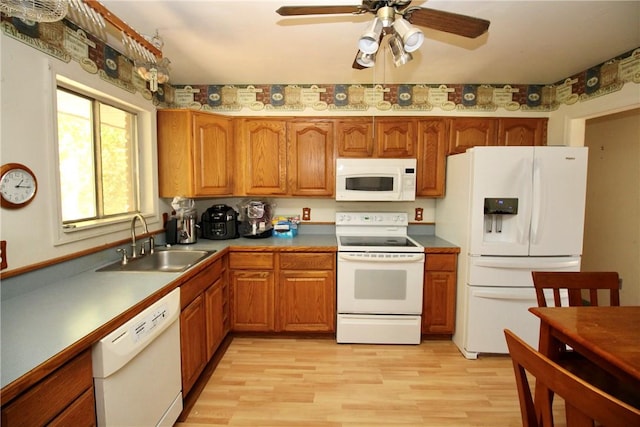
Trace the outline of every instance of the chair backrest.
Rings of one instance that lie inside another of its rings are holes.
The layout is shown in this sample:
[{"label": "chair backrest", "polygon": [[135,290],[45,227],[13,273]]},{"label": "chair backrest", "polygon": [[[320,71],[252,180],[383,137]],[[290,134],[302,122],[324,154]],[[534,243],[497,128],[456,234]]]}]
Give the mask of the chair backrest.
[{"label": "chair backrest", "polygon": [[598,306],[598,290],[609,290],[610,299],[608,303],[612,306],[619,306],[619,277],[617,272],[551,272],[533,271],[532,275],[539,307],[546,307],[547,303],[544,294],[544,289],[553,289],[554,303],[556,307],[561,306],[561,295],[560,290],[567,289],[569,300],[569,306],[582,306],[582,290],[588,290],[589,304],[593,306]]},{"label": "chair backrest", "polygon": [[[640,409],[636,408],[613,397],[571,373],[531,347],[507,328],[504,332],[513,364],[521,411],[523,427],[553,426],[552,412],[549,407],[536,410],[527,376],[527,372],[535,377],[536,385],[543,384],[547,389],[563,398],[565,403],[566,426],[571,427],[593,426],[594,420],[606,426],[640,426]],[[538,422],[538,413],[543,414],[541,423]]]}]

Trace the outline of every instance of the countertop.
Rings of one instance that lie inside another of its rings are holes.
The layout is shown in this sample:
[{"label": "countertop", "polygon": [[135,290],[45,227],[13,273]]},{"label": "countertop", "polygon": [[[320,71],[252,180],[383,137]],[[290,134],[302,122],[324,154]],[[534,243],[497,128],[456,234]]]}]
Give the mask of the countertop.
[{"label": "countertop", "polygon": [[[102,264],[64,279],[55,281],[32,291],[3,300],[1,306],[1,387],[3,388],[77,342],[84,339],[114,319],[152,296],[190,270],[181,273],[95,272]],[[196,244],[178,247],[185,249],[197,249],[216,250],[216,257],[229,247],[235,250],[259,250],[264,247],[282,251],[304,248],[310,250],[338,250],[335,235],[322,235],[310,234],[287,238],[248,239],[244,238],[219,241],[200,239]],[[435,249],[457,252],[459,248],[446,241],[430,235],[412,236],[424,246],[427,253]]]}]

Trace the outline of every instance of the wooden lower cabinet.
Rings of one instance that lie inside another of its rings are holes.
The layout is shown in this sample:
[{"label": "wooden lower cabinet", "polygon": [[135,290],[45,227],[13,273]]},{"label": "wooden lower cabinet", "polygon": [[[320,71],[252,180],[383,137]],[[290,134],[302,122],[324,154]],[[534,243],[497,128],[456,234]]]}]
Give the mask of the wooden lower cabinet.
[{"label": "wooden lower cabinet", "polygon": [[231,252],[229,256],[230,284],[231,312],[231,329],[235,331],[256,331],[263,332],[275,330],[274,303],[275,275],[274,271],[276,255],[272,252]]},{"label": "wooden lower cabinet", "polygon": [[182,386],[183,396],[189,392],[220,344],[228,330],[225,326],[225,311],[224,295],[226,283],[223,260],[217,260],[210,266],[197,274],[181,286],[181,301],[180,330]]},{"label": "wooden lower cabinet", "polygon": [[273,271],[241,271],[231,270],[232,320],[232,330],[237,331],[253,331],[266,332],[275,330],[274,305],[274,285],[275,281]]},{"label": "wooden lower cabinet", "polygon": [[455,325],[455,310],[457,267],[457,254],[453,253],[427,253],[426,257],[425,266],[423,301],[422,334],[431,334],[443,334],[448,335],[454,333]]},{"label": "wooden lower cabinet", "polygon": [[248,332],[335,332],[335,253],[288,253],[266,252],[231,252],[229,257],[232,309],[232,330]]},{"label": "wooden lower cabinet", "polygon": [[70,425],[82,427],[96,425],[96,418],[91,357],[91,350],[88,349],[53,372],[9,403],[2,407],[1,423],[2,427],[11,427],[22,426],[29,427],[49,425],[59,426]]},{"label": "wooden lower cabinet", "polygon": [[203,295],[198,295],[190,304],[181,311],[180,319],[181,341],[181,362],[182,382],[183,396],[188,393],[201,373],[207,363],[206,336],[206,318],[204,300]]},{"label": "wooden lower cabinet", "polygon": [[308,253],[286,254],[282,253],[280,257],[280,272],[278,304],[278,329],[282,331],[319,332],[334,332],[336,319],[336,290],[335,253]]},{"label": "wooden lower cabinet", "polygon": [[206,355],[208,361],[213,355],[224,338],[226,333],[225,329],[224,298],[224,293],[223,278],[219,278],[210,288],[206,290],[204,295],[206,316]]}]

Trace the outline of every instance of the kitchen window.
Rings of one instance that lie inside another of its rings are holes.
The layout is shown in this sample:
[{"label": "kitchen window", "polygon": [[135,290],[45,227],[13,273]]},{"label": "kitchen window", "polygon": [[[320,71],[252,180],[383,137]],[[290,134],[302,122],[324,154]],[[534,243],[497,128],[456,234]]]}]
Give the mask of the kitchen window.
[{"label": "kitchen window", "polygon": [[58,86],[56,95],[58,144],[58,158],[61,219],[63,228],[68,231],[80,228],[108,223],[120,220],[140,211],[138,175],[137,113],[113,101],[105,101],[93,96]]}]

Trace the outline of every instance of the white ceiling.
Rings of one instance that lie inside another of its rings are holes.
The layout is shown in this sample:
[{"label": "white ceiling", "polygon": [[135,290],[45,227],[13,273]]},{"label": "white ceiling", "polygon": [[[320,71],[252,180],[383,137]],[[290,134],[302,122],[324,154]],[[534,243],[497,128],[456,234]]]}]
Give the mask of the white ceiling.
[{"label": "white ceiling", "polygon": [[143,35],[153,35],[157,30],[165,43],[162,53],[171,60],[171,84],[345,84],[398,83],[451,84],[474,83],[547,84],[556,82],[640,46],[640,1],[476,1],[414,0],[411,5],[453,12],[485,19],[491,22],[489,32],[473,40],[424,28],[425,42],[408,64],[398,68],[394,67],[389,54],[378,55],[377,64],[373,69],[355,70],[351,68],[357,49],[357,40],[373,15],[331,15],[281,18],[275,11],[281,5],[360,5],[359,0],[100,0],[108,9]]}]

